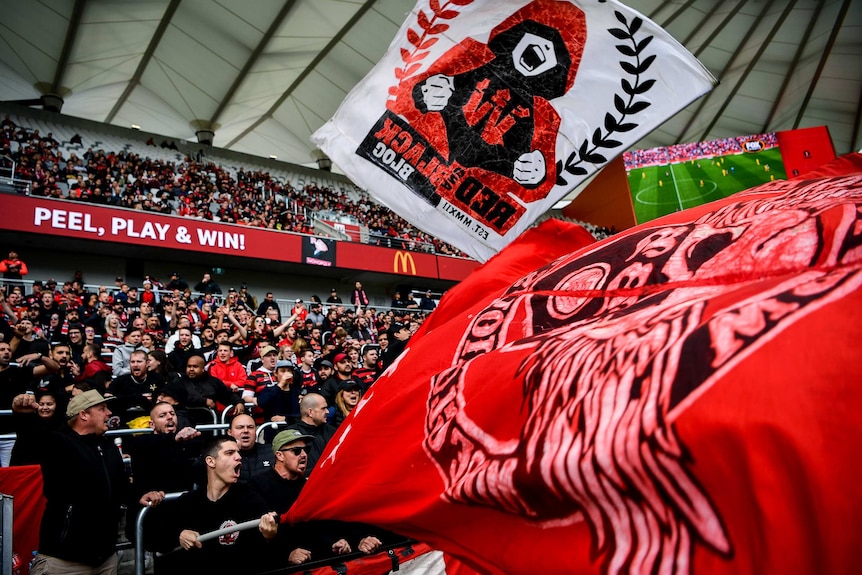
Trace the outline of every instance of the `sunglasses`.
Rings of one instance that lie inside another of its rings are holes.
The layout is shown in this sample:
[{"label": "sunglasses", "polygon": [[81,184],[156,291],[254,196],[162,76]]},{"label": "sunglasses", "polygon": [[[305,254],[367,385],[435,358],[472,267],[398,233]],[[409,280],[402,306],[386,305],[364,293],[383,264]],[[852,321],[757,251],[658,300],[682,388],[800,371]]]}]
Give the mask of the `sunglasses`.
[{"label": "sunglasses", "polygon": [[299,456],[303,452],[308,453],[308,446],[304,446],[300,447],[284,448],[278,450],[281,452],[292,452],[295,456]]}]

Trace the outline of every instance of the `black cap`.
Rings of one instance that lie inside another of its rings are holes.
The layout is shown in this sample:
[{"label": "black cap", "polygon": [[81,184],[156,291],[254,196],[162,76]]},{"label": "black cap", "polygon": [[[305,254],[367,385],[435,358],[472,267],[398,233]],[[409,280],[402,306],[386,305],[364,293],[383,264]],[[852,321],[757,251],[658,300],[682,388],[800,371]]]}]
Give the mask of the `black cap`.
[{"label": "black cap", "polygon": [[314,365],[315,369],[319,369],[324,366],[326,367],[333,368],[333,363],[326,359],[320,359],[320,358],[314,362]]},{"label": "black cap", "polygon": [[362,390],[362,385],[358,381],[351,379],[340,382],[339,387],[339,391],[348,390]]}]

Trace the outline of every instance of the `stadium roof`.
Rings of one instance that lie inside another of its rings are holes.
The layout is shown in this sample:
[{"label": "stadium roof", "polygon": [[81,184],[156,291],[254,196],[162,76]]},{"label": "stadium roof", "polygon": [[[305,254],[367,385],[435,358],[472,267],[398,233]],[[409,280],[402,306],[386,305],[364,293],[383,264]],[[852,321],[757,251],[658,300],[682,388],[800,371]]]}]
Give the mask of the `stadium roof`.
[{"label": "stadium roof", "polygon": [[[342,99],[383,54],[414,2],[410,0],[64,0],[0,1],[0,101],[37,101],[48,93],[63,97],[62,113],[195,142],[199,129],[213,129],[215,146],[304,165],[313,165],[311,133],[332,116]],[[629,4],[666,28],[707,66],[722,83],[711,95],[694,103],[637,145],[645,147],[827,124],[839,155],[862,148],[862,0],[627,0]]]}]

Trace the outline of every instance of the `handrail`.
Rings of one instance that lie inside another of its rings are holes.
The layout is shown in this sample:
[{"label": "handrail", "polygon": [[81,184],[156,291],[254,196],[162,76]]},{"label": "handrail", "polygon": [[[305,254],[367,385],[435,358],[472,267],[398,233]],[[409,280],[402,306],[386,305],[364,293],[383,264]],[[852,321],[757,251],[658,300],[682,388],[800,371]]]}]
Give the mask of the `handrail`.
[{"label": "handrail", "polygon": [[[137,516],[135,528],[136,539],[135,544],[135,575],[144,575],[145,569],[145,548],[143,544],[143,532],[144,518],[151,508],[150,506],[142,507]],[[164,501],[174,500],[186,493],[186,492],[165,493]]]},{"label": "handrail", "polygon": [[190,411],[200,411],[204,410],[210,413],[212,417],[213,424],[219,424],[218,416],[215,410],[211,408],[207,407],[192,407],[187,409]]},{"label": "handrail", "polygon": [[264,431],[270,428],[275,428],[287,426],[289,424],[285,421],[277,422],[269,421],[271,422],[266,422],[257,427],[256,434],[256,443],[263,443],[261,440]]},{"label": "handrail", "polygon": [[[144,428],[134,429],[124,428],[122,429],[113,429],[105,432],[105,436],[128,436],[140,434],[147,434],[155,432],[152,428]],[[203,424],[194,426],[197,431],[225,431],[229,429],[229,425],[225,423],[215,423],[213,424]],[[13,440],[17,438],[17,433],[11,433],[0,435],[0,440]]]},{"label": "handrail", "polygon": [[[221,423],[227,423],[227,414],[235,407],[232,405],[227,407],[222,411],[221,418]],[[252,403],[247,403],[243,403],[246,409],[246,414],[251,415],[252,411],[256,406]]]}]

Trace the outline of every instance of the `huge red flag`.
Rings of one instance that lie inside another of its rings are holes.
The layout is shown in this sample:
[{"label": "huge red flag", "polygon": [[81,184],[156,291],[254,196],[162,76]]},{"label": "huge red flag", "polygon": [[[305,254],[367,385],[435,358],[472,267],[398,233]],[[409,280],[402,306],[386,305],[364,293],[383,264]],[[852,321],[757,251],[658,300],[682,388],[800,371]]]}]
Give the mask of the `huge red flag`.
[{"label": "huge red flag", "polygon": [[[859,411],[862,376],[862,172],[847,176],[770,184],[642,225],[608,239],[558,256],[547,246],[564,247],[565,225],[544,225],[522,237],[448,294],[393,369],[384,374],[331,443],[290,515],[295,519],[337,518],[375,523],[419,539],[483,571],[513,574],[556,573],[839,573],[853,571],[862,536],[858,528],[862,505]],[[545,261],[528,272],[512,265],[523,255]]]},{"label": "huge red flag", "polygon": [[615,0],[419,0],[379,63],[347,96],[334,117],[311,137],[357,183],[410,222],[485,262],[594,172],[714,86],[715,80],[693,56],[656,24]]}]

